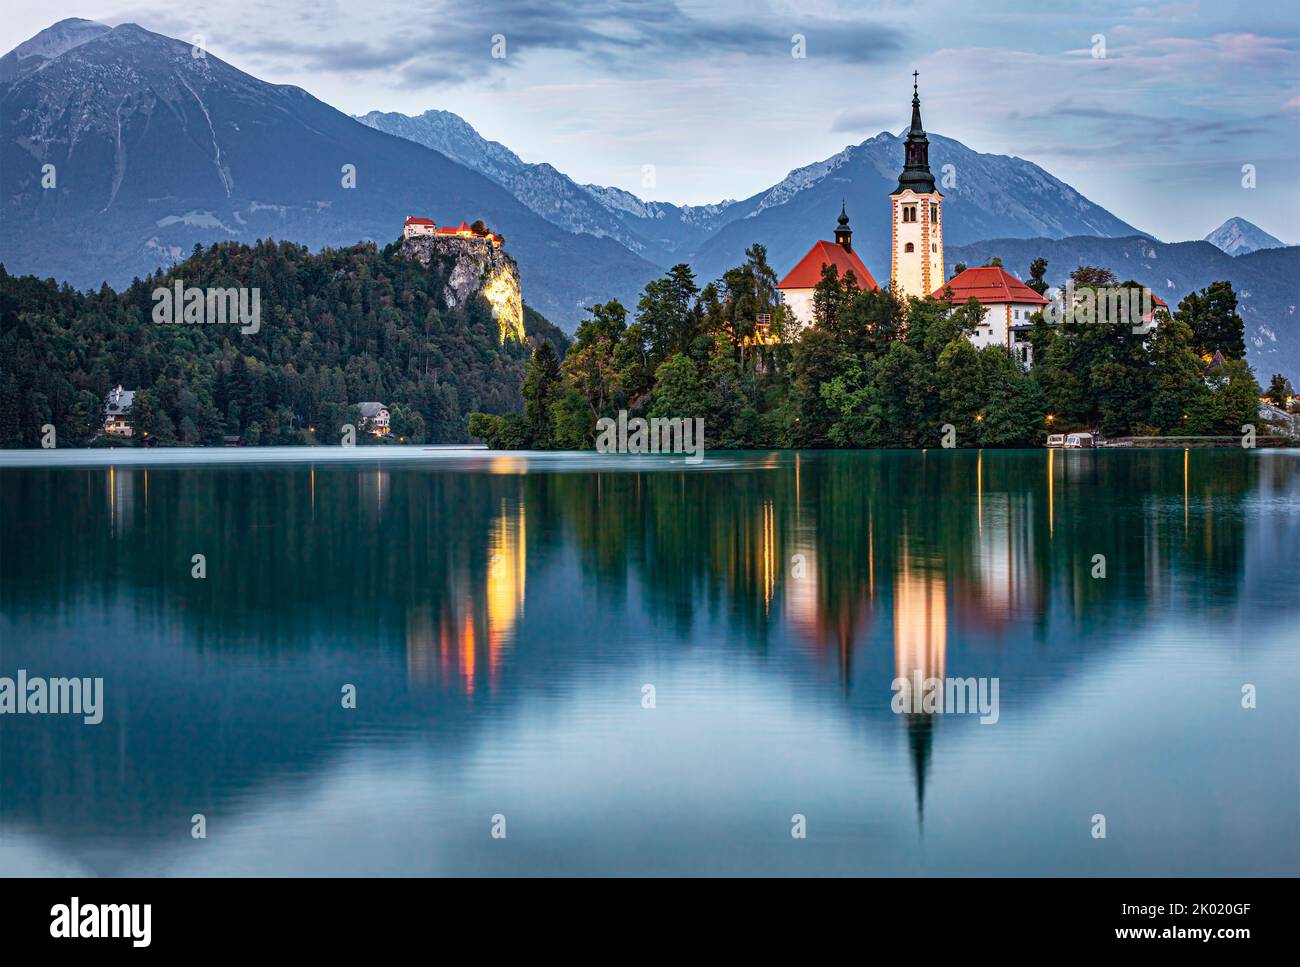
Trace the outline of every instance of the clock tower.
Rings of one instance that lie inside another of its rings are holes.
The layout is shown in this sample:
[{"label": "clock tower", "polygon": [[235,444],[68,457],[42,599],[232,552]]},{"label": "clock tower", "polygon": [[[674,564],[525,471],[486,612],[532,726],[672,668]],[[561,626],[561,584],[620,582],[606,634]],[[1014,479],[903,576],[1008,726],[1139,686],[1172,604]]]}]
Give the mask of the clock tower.
[{"label": "clock tower", "polygon": [[921,122],[919,93],[917,81],[919,74],[915,70],[911,125],[905,144],[905,164],[896,188],[891,194],[891,289],[898,295],[925,298],[945,282],[942,225],[942,195],[937,189],[928,163],[928,140]]}]

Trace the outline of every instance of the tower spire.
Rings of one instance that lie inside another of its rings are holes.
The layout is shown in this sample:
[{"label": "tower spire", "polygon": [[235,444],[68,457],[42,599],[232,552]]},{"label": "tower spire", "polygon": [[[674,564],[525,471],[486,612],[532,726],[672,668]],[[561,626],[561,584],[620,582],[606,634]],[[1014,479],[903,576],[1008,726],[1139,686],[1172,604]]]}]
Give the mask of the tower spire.
[{"label": "tower spire", "polygon": [[905,167],[899,178],[899,182],[895,194],[899,193],[909,188],[917,193],[930,193],[936,190],[933,176],[930,171],[928,163],[928,139],[921,120],[919,91],[919,71],[913,70],[914,86],[911,125],[905,142]]},{"label": "tower spire", "polygon": [[918,83],[919,71],[914,70],[913,74],[914,80],[914,93],[912,101],[912,112],[911,129],[909,133],[917,133],[924,134],[924,130],[921,122],[920,111],[919,86]]},{"label": "tower spire", "polygon": [[842,203],[841,212],[837,220],[837,226],[834,233],[836,243],[840,245],[847,251],[852,252],[852,245],[851,243],[852,233],[846,211],[844,199],[842,199]]},{"label": "tower spire", "polygon": [[942,197],[930,168],[928,155],[929,143],[922,121],[919,88],[919,70],[913,69],[912,121],[904,137],[904,163],[896,188],[890,195],[892,231],[891,288],[898,293],[924,298],[943,282],[945,275],[942,217]]}]

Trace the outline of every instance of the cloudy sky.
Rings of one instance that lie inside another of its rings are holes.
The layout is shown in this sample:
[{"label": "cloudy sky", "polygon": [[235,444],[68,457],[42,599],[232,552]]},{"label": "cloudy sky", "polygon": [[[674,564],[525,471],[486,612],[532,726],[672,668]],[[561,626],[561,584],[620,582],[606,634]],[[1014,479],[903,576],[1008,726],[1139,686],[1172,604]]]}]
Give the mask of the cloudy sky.
[{"label": "cloudy sky", "polygon": [[[911,70],[920,70],[926,126],[980,151],[1016,155],[1040,164],[1125,220],[1166,240],[1198,238],[1230,216],[1241,215],[1289,243],[1300,243],[1300,21],[1297,0],[1185,0],[1168,3],[1048,0],[879,0],[869,3],[828,0],[554,0],[366,0],[257,0],[179,5],[170,0],[7,0],[0,49],[6,51],[55,21],[76,16],[115,25],[127,21],[185,40],[201,34],[207,50],[263,80],[298,85],[345,112],[451,110],[528,161],[546,161],[580,181],[615,185],[645,196],[686,204],[745,197],[780,180],[788,171],[908,122]],[[656,188],[642,189],[642,166],[655,165]],[[1256,188],[1243,187],[1242,165],[1254,165]],[[804,37],[804,57],[793,57],[795,34]]]}]

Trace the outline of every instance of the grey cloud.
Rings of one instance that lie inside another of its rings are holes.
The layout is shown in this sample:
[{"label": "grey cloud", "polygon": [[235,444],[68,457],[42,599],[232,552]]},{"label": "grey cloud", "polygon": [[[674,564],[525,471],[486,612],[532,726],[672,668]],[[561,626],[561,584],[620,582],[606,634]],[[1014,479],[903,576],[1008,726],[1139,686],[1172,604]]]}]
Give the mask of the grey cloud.
[{"label": "grey cloud", "polygon": [[[485,8],[458,3],[439,6],[430,25],[376,41],[318,42],[245,34],[228,45],[242,53],[297,61],[311,70],[397,71],[406,87],[462,79],[467,71],[511,67],[537,52],[558,51],[576,54],[595,64],[617,63],[623,68],[651,68],[658,63],[721,55],[788,57],[794,33],[806,37],[807,62],[826,61],[864,63],[895,57],[903,43],[895,30],[862,21],[834,21],[802,16],[786,17],[757,13],[743,24],[713,22],[689,15],[674,4],[653,0],[584,0],[545,9],[524,0],[503,0]],[[492,35],[506,36],[507,58],[491,58]]]},{"label": "grey cloud", "polygon": [[881,131],[896,127],[898,119],[896,110],[891,116],[890,112],[873,109],[843,111],[836,116],[830,128],[831,133]]}]

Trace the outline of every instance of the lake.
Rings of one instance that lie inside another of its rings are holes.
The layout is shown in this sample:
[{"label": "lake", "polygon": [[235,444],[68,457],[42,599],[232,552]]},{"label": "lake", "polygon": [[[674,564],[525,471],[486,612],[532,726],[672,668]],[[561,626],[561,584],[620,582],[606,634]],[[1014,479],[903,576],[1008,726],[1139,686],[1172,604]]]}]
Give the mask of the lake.
[{"label": "lake", "polygon": [[[654,457],[325,448],[270,458],[227,450],[216,464],[162,451],[56,456],[66,467],[0,465],[0,676],[103,678],[102,722],[90,726],[78,715],[0,714],[0,873],[96,875],[783,874],[1296,874],[1300,860],[1300,451],[1000,451],[711,453],[699,467]],[[929,680],[966,682],[989,705],[897,704]]]}]

